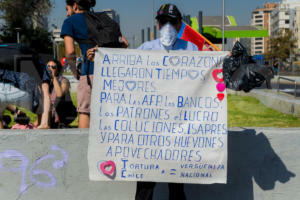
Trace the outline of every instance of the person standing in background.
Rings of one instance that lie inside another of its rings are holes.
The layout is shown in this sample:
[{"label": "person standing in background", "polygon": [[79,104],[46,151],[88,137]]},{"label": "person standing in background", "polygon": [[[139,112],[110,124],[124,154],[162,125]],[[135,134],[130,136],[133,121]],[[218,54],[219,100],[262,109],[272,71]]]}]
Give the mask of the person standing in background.
[{"label": "person standing in background", "polygon": [[[84,42],[83,41],[88,39],[88,29],[84,13],[90,11],[96,4],[96,0],[66,0],[67,19],[64,22],[62,27],[61,36],[64,40],[65,46],[65,52],[68,63],[75,78],[79,80],[77,96],[77,103],[78,105],[77,110],[79,114],[78,128],[89,128],[90,118],[91,94],[92,86],[93,82],[94,62],[87,59],[86,53],[88,49],[95,49],[95,45],[91,45]],[[76,59],[74,42],[77,41],[84,59],[80,71],[76,69]],[[124,36],[121,37],[126,45],[127,42]]]}]

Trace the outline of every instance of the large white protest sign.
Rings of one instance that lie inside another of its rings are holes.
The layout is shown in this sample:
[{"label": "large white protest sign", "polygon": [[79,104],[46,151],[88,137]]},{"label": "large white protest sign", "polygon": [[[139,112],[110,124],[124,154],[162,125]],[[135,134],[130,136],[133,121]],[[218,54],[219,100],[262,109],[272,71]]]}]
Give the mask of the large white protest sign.
[{"label": "large white protest sign", "polygon": [[89,136],[88,161],[89,165],[89,175],[91,180],[114,181],[145,181],[210,184],[215,183],[226,183],[227,171],[227,100],[225,87],[222,77],[222,67],[223,61],[228,52],[143,51],[137,50],[107,49],[101,47],[96,54],[92,97],[91,120]]}]

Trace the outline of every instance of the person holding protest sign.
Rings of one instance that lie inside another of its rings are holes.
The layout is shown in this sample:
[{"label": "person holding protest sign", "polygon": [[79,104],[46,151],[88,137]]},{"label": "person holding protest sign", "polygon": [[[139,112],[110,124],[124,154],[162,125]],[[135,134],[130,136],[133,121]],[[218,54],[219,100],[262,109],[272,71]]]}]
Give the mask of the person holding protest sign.
[{"label": "person holding protest sign", "polygon": [[160,8],[157,13],[156,20],[157,18],[159,33],[160,31],[160,38],[152,41],[146,42],[139,47],[138,49],[145,50],[179,50],[198,51],[198,47],[194,44],[190,42],[185,41],[181,39],[177,38],[177,36],[181,28],[182,24],[182,16],[180,12],[176,6],[172,4],[165,4],[160,7]]},{"label": "person holding protest sign", "polygon": [[[160,38],[152,41],[146,42],[137,49],[144,50],[177,50],[194,51],[198,51],[198,47],[194,44],[177,38],[177,35],[181,28],[182,22],[182,16],[180,12],[176,6],[172,4],[164,4],[158,9],[156,18],[158,23],[158,28],[160,32]],[[151,200],[153,196],[153,192],[156,182],[137,182],[137,187],[135,199],[138,200]],[[186,198],[184,192],[184,184],[169,183],[169,200],[185,200]]]},{"label": "person holding protest sign", "polygon": [[[79,117],[78,128],[89,128],[91,99],[91,92],[93,80],[94,64],[93,62],[88,60],[86,54],[87,50],[92,48],[98,45],[100,47],[127,47],[128,44],[124,36],[121,35],[120,28],[118,24],[111,19],[104,13],[95,13],[89,10],[96,5],[96,0],[66,0],[67,19],[64,22],[62,27],[61,36],[64,40],[66,57],[75,78],[79,79],[77,98]],[[78,42],[85,61],[81,65],[81,70],[76,69],[76,61],[74,41]],[[97,27],[105,27],[102,29],[97,29]]]},{"label": "person holding protest sign", "polygon": [[[182,25],[182,16],[180,12],[176,6],[171,4],[166,4],[161,6],[157,13],[157,17],[158,27],[160,31],[160,38],[156,40],[149,41],[141,45],[138,49],[143,50],[171,50],[194,51],[198,51],[198,47],[193,43],[182,40],[177,37]],[[152,200],[154,188],[156,183],[154,182],[137,182],[137,189],[135,199],[138,200]],[[186,198],[184,192],[184,184],[169,183],[169,199],[174,200],[185,200]],[[87,51],[87,56],[89,60],[93,61],[97,48],[92,48]]]}]

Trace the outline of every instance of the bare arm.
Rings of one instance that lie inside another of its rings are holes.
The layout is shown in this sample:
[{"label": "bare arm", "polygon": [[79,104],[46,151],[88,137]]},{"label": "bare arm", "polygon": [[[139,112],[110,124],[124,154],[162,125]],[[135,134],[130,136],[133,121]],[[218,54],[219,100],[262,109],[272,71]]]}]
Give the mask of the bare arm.
[{"label": "bare arm", "polygon": [[76,57],[75,53],[74,40],[73,38],[69,36],[65,36],[64,38],[65,48],[65,52],[66,58],[70,66],[72,72],[74,76],[78,81],[79,78],[79,74],[76,68]]},{"label": "bare arm", "polygon": [[49,122],[50,106],[50,93],[49,84],[47,83],[43,83],[42,85],[43,101],[43,112],[41,120],[41,123],[40,126],[37,128],[42,129],[49,128]]},{"label": "bare arm", "polygon": [[61,84],[61,86],[59,83],[56,76],[55,78],[54,76],[53,83],[55,92],[57,97],[61,97],[65,95],[66,93],[67,92],[68,92],[70,87],[70,83],[69,83],[68,79],[64,78],[62,79]]}]

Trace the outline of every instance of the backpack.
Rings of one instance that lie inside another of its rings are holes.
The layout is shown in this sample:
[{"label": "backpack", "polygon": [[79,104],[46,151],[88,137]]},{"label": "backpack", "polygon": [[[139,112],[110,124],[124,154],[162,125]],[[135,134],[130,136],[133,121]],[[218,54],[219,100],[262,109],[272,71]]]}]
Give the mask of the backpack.
[{"label": "backpack", "polygon": [[119,24],[117,23],[113,20],[104,12],[93,12],[89,11],[83,13],[87,25],[88,39],[84,40],[80,40],[77,42],[88,44],[94,46],[98,45],[100,47],[106,47],[121,48],[123,44],[122,39],[122,35],[121,33]]},{"label": "backpack", "polygon": [[[125,45],[124,44],[122,40],[122,36],[119,24],[117,23],[113,20],[104,12],[95,12],[89,11],[83,13],[87,25],[88,39],[76,39],[77,42],[85,44],[90,45],[93,47],[97,45],[100,47],[121,48]],[[87,76],[87,82],[90,87],[92,86],[91,83],[89,76]],[[88,62],[88,70],[89,72],[89,67],[90,65]]]}]

